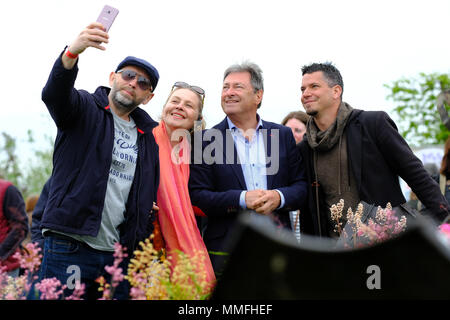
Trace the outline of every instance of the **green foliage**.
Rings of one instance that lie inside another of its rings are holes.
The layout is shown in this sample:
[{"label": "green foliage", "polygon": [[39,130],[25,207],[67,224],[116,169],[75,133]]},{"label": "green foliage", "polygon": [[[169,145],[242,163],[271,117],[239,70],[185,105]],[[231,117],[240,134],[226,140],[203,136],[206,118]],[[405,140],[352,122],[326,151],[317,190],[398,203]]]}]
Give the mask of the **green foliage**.
[{"label": "green foliage", "polygon": [[23,185],[26,189],[27,195],[32,194],[40,194],[41,191],[45,183],[51,175],[53,166],[52,167],[53,149],[53,141],[51,137],[45,135],[45,138],[48,144],[48,149],[42,150],[34,150],[34,161],[27,167],[23,181]]},{"label": "green foliage", "polygon": [[[34,151],[32,159],[22,159],[17,156],[17,144],[16,139],[5,132],[2,132],[3,142],[3,146],[0,140],[0,178],[11,181],[21,192],[24,199],[33,194],[40,194],[44,184],[50,176],[52,171],[53,142],[50,136],[44,136],[48,144],[48,148],[44,150],[36,150],[32,148],[36,143],[31,130],[29,130],[27,143],[30,149]],[[25,165],[21,162],[26,162]]]},{"label": "green foliage", "polygon": [[[436,105],[436,99],[441,91],[450,88],[450,74],[444,74],[434,73],[430,74],[420,73],[418,77],[410,79],[404,78],[395,81],[390,84],[383,85],[391,91],[387,98],[395,102],[396,106],[393,111],[397,119],[395,119],[399,127],[399,131],[408,143],[413,146],[418,146],[440,144],[444,144],[450,133],[441,121]],[[450,106],[446,105],[447,110],[450,110]]]},{"label": "green foliage", "polygon": [[19,168],[19,161],[16,154],[16,140],[6,132],[2,132],[2,136],[4,141],[4,145],[0,147],[1,153],[5,155],[4,159],[0,161],[0,178],[7,180],[11,182],[18,187],[20,180],[22,176],[21,170]]}]

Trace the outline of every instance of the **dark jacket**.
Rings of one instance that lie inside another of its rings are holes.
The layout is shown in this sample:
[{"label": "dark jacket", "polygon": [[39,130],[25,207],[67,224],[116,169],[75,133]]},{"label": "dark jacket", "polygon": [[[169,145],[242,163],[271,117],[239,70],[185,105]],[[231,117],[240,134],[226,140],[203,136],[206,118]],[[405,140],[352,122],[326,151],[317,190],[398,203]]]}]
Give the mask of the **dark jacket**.
[{"label": "dark jacket", "polygon": [[[92,94],[82,90],[75,90],[74,84],[78,71],[78,64],[71,70],[65,70],[60,56],[56,61],[42,93],[42,97],[58,129],[54,147],[53,168],[48,198],[40,227],[74,234],[96,236],[99,230],[111,163],[114,138],[114,122],[108,100],[109,88],[100,87]],[[158,124],[141,108],[137,108],[130,114],[138,127],[138,156],[134,178],[126,205],[125,220],[120,227],[120,242],[130,250],[134,249],[138,243],[152,233],[154,216],[152,212],[153,202],[156,202],[156,195],[159,182],[159,163],[158,148],[151,130]]]},{"label": "dark jacket", "polygon": [[20,265],[19,261],[12,256],[18,251],[21,244],[27,235],[29,230],[28,219],[25,209],[25,204],[22,196],[19,190],[13,185],[10,182],[0,179],[0,267],[6,267],[7,272],[17,269]]},{"label": "dark jacket", "polygon": [[[399,183],[399,176],[407,183],[429,210],[433,218],[438,222],[444,220],[449,212],[448,203],[441,193],[438,185],[425,170],[420,160],[413,153],[406,142],[398,132],[395,123],[385,112],[377,111],[365,111],[354,109],[349,119],[345,130],[347,142],[348,165],[356,180],[360,200],[385,208],[388,201],[395,206],[406,202]],[[306,174],[308,182],[308,200],[306,206],[301,209],[300,221],[301,231],[308,234],[325,236],[328,229],[326,216],[330,213],[325,204],[321,187],[314,179],[313,151],[305,139],[298,146],[306,167]]]},{"label": "dark jacket", "polygon": [[[207,130],[203,133],[203,147],[200,153],[194,150],[193,163],[190,167],[189,187],[192,204],[200,208],[208,217],[208,223],[204,235],[205,243],[209,251],[224,251],[233,229],[237,216],[240,211],[239,200],[241,192],[247,189],[241,165],[237,160],[237,153],[234,141],[228,128],[227,119],[213,127],[219,135],[211,142],[207,136],[213,133],[213,129]],[[306,182],[302,162],[299,154],[295,147],[295,142],[291,130],[286,127],[270,122],[262,121],[263,129],[267,129],[266,154],[272,158],[272,163],[268,163],[268,167],[274,164],[274,158],[278,163],[278,168],[275,173],[267,176],[267,190],[279,189],[283,194],[285,199],[285,207],[275,211],[274,214],[277,220],[286,228],[290,228],[289,211],[297,209],[306,201]],[[210,164],[205,156],[213,145],[217,146],[213,151],[216,161]],[[272,144],[272,134],[275,139],[277,129],[280,138],[274,141],[278,146]]]},{"label": "dark jacket", "polygon": [[31,235],[31,242],[36,243],[41,248],[43,253],[44,247],[44,238],[42,234],[42,231],[40,227],[41,222],[43,213],[48,199],[51,180],[50,178],[45,184],[39,196],[39,198],[36,204],[32,214]]}]

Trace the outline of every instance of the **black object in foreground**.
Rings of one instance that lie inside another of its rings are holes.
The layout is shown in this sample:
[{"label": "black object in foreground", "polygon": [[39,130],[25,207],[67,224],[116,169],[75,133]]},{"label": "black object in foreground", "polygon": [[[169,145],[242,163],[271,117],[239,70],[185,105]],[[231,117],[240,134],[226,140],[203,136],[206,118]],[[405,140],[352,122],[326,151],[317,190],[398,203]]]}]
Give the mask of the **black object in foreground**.
[{"label": "black object in foreground", "polygon": [[437,235],[437,227],[430,222],[419,217],[407,230],[395,238],[374,246],[358,249],[336,249],[334,242],[302,235],[302,243],[298,244],[291,233],[278,229],[263,217],[240,215],[233,240],[229,247],[231,253],[213,295],[213,300],[236,299],[417,299],[450,299],[450,249]]}]

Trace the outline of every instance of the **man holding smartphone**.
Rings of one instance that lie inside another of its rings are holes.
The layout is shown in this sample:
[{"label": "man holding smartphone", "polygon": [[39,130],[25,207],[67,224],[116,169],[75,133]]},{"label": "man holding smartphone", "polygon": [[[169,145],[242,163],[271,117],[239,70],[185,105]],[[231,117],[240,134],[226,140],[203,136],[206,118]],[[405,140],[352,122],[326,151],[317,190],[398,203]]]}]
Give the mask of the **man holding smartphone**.
[{"label": "man holding smartphone", "polygon": [[[132,254],[139,242],[152,235],[155,216],[152,210],[156,197],[159,180],[159,165],[158,148],[151,130],[158,125],[139,105],[149,103],[159,79],[158,71],[147,61],[130,56],[124,59],[109,77],[110,88],[99,86],[93,94],[75,89],[74,84],[77,76],[79,56],[89,47],[106,50],[102,43],[108,43],[109,37],[102,24],[94,21],[75,40],[57,59],[41,95],[58,129],[55,144],[53,163],[54,167],[49,186],[48,197],[40,225],[44,238],[44,253],[39,279],[55,277],[72,289],[67,280],[73,274],[67,271],[77,266],[81,272],[79,280],[86,285],[85,299],[98,298],[96,279],[104,273],[104,267],[113,264],[114,243],[118,242],[127,248],[128,256]],[[128,285],[124,280],[117,289],[115,299],[128,299]],[[121,266],[126,274],[128,259]]]}]

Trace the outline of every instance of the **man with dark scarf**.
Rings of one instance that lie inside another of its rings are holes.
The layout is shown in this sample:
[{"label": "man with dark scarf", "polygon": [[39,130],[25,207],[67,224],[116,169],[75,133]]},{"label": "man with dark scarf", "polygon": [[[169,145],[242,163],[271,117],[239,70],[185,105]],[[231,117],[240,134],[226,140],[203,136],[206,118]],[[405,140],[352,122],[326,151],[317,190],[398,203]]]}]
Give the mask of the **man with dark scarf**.
[{"label": "man with dark scarf", "polygon": [[438,223],[443,221],[449,214],[449,206],[445,198],[441,195],[439,187],[430,177],[419,160],[413,153],[406,142],[398,132],[395,124],[384,111],[366,111],[354,109],[348,104],[342,101],[343,81],[340,73],[332,63],[313,63],[302,68],[301,100],[307,114],[311,116],[307,124],[306,138],[298,146],[305,162],[309,188],[309,195],[305,208],[301,209],[301,232],[326,237],[338,237],[330,212],[330,207],[344,198],[343,226],[348,208],[356,209],[357,204],[361,201],[384,208],[389,201],[394,207],[406,202],[399,185],[399,176],[406,181],[419,198],[429,209],[428,214]]}]

